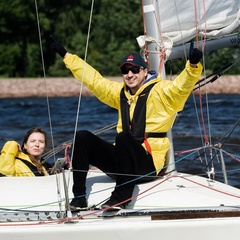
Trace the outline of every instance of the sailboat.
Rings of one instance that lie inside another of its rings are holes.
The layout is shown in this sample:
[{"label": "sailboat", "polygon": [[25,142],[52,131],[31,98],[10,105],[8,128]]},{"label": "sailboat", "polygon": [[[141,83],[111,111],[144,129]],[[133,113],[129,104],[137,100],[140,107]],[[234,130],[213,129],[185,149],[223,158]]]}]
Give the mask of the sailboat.
[{"label": "sailboat", "polygon": [[[87,196],[90,210],[72,213],[69,209],[69,199],[73,198],[71,189],[72,185],[72,169],[65,170],[60,173],[43,177],[25,177],[20,178],[2,177],[0,187],[0,238],[10,240],[18,238],[39,240],[56,239],[93,239],[100,238],[105,240],[120,239],[145,239],[149,238],[180,239],[216,239],[220,240],[228,238],[239,239],[240,205],[240,190],[225,183],[217,181],[211,178],[211,171],[205,176],[181,173],[176,170],[173,143],[167,155],[167,162],[164,174],[154,181],[137,185],[134,191],[132,200],[127,209],[123,209],[117,212],[105,212],[97,207],[108,198],[115,185],[114,180],[110,178],[97,169],[91,169],[88,174],[87,183]],[[165,80],[165,72],[164,65],[166,61],[184,57],[189,49],[191,40],[197,36],[202,41],[196,41],[196,46],[208,51],[239,44],[240,37],[237,33],[231,34],[240,25],[240,4],[238,0],[205,0],[201,1],[193,0],[178,1],[156,0],[143,0],[144,35],[137,38],[142,54],[147,60],[151,68],[160,70]],[[220,146],[216,151],[221,158],[224,170],[223,152]],[[208,144],[201,148],[205,154],[207,150],[215,147]],[[168,137],[172,142],[172,132],[168,131]],[[58,159],[56,163],[61,165],[62,159]]]}]

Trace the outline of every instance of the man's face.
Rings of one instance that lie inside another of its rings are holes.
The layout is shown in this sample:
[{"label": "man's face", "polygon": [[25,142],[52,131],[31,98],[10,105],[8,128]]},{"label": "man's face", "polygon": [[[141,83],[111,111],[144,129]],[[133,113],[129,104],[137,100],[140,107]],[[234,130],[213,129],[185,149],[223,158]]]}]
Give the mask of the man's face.
[{"label": "man's face", "polygon": [[135,94],[137,91],[142,85],[146,78],[147,74],[147,69],[145,69],[142,67],[132,66],[134,65],[129,64],[125,64],[125,65],[121,67],[123,79],[126,85],[129,87],[133,94]]}]

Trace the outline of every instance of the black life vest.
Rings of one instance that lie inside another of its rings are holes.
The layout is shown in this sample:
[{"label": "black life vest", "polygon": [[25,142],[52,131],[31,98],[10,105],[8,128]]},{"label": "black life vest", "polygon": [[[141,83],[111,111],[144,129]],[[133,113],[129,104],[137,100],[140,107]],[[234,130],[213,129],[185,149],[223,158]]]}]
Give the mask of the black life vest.
[{"label": "black life vest", "polygon": [[30,162],[24,159],[17,157],[15,158],[19,160],[20,160],[32,171],[35,176],[44,176],[44,174],[43,173],[39,173],[39,172],[36,166],[34,165]]},{"label": "black life vest", "polygon": [[143,143],[146,136],[145,130],[146,124],[146,102],[151,89],[157,83],[155,82],[150,85],[143,90],[139,95],[134,111],[132,122],[130,122],[129,109],[130,105],[126,96],[124,92],[124,88],[121,89],[120,96],[121,106],[122,124],[123,132],[127,131],[131,132],[135,139],[141,143]]}]

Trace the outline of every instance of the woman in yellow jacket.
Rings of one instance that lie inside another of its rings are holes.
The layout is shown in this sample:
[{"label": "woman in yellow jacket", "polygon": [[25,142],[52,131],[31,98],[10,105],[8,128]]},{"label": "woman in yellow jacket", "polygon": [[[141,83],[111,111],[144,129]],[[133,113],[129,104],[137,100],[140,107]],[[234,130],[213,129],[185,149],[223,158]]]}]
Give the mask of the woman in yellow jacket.
[{"label": "woman in yellow jacket", "polygon": [[10,141],[6,142],[1,151],[0,160],[0,174],[4,176],[44,176],[48,175],[46,168],[42,165],[41,160],[42,162],[42,156],[46,148],[47,144],[47,136],[45,132],[41,128],[37,127],[28,131],[25,136],[21,147],[16,141]]},{"label": "woman in yellow jacket", "polygon": [[165,156],[170,146],[166,133],[171,127],[175,114],[183,109],[185,103],[194,86],[199,79],[202,71],[202,65],[199,63],[202,57],[202,52],[195,48],[190,50],[190,55],[185,68],[179,76],[173,81],[162,80],[160,75],[156,71],[147,69],[147,64],[139,54],[135,53],[130,53],[122,59],[120,67],[123,79],[123,83],[112,81],[105,78],[97,71],[77,56],[69,53],[66,50],[56,38],[52,36],[52,47],[64,60],[65,65],[71,71],[75,78],[83,82],[94,95],[101,101],[109,106],[118,110],[117,136],[114,145],[103,140],[88,131],[79,131],[76,135],[73,155],[72,159],[73,173],[73,193],[75,198],[71,201],[70,206],[72,210],[77,210],[86,208],[87,204],[85,196],[85,185],[87,173],[90,163],[108,174],[112,172],[116,179],[116,186],[108,201],[103,204],[100,208],[124,208],[131,200],[132,195],[136,182],[142,182],[154,179],[164,165],[165,161]]}]

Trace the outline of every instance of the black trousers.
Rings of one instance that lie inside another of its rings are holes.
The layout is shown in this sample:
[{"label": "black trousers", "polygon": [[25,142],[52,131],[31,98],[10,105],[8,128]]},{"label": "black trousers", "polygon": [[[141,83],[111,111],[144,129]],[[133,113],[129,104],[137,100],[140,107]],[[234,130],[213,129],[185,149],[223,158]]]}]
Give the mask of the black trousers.
[{"label": "black trousers", "polygon": [[115,145],[114,145],[103,140],[90,132],[84,130],[77,132],[75,140],[72,162],[73,172],[73,192],[74,196],[85,195],[86,189],[86,178],[88,169],[90,164],[98,168],[107,174],[111,173],[116,178],[116,186],[111,196],[111,200],[123,201],[131,197],[135,186],[136,182],[144,182],[154,180],[154,177],[144,177],[137,180],[135,179],[139,177],[133,175],[145,175],[151,173],[149,176],[156,176],[155,168],[153,163],[152,156],[144,149],[140,143],[135,140],[131,133],[125,132],[119,133],[116,137]]}]

